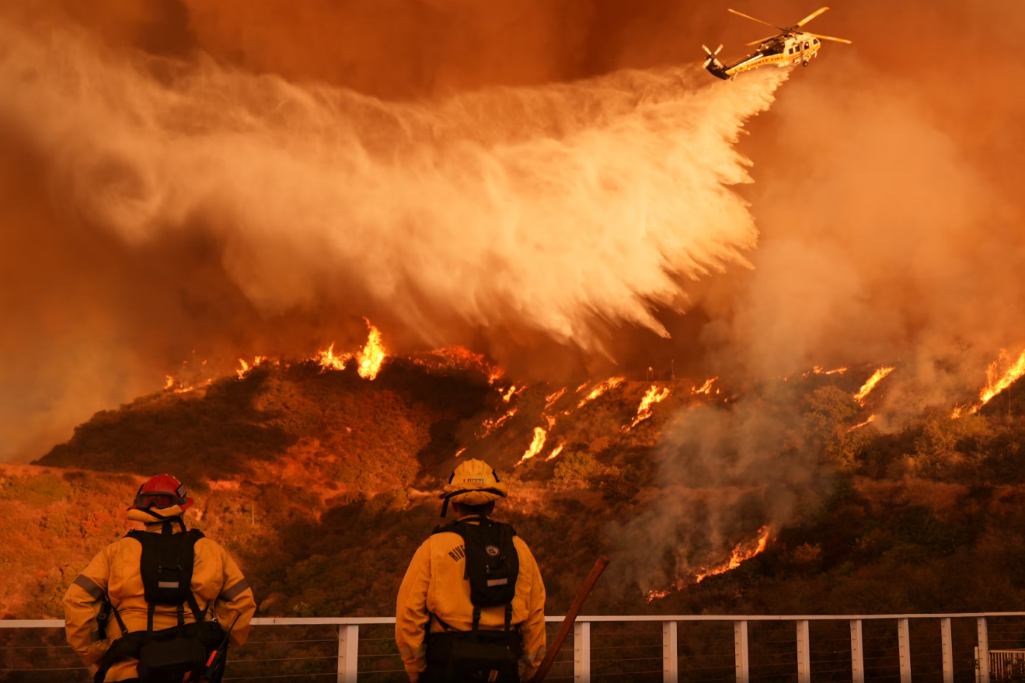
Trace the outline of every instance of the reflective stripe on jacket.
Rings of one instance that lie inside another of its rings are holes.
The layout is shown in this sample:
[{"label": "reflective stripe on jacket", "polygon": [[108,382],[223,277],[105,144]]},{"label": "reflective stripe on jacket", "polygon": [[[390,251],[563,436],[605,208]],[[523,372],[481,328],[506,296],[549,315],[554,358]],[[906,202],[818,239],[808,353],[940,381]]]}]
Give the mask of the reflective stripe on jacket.
[{"label": "reflective stripe on jacket", "polygon": [[[129,632],[145,631],[147,627],[147,608],[141,571],[142,544],[132,538],[122,538],[101,551],[71,585],[64,596],[67,641],[87,665],[97,664],[112,642],[121,636],[117,621],[112,614],[105,625],[107,639],[99,640],[99,626],[97,618],[106,594],[117,609]],[[214,607],[206,612],[208,621],[214,613],[225,629],[240,615],[230,637],[230,645],[237,647],[245,643],[256,606],[253,593],[237,565],[224,549],[211,539],[203,538],[196,542],[191,588],[201,611],[212,603]],[[155,606],[154,631],[177,626],[177,609],[173,606]],[[111,682],[136,678],[136,660],[127,660],[110,667],[105,680]],[[147,525],[146,532],[161,533],[161,524]],[[185,622],[191,623],[195,621],[191,610],[185,606]]]},{"label": "reflective stripe on jacket", "polygon": [[[396,639],[407,673],[421,672],[426,664],[424,643],[429,611],[457,630],[471,630],[473,605],[470,600],[470,582],[464,578],[465,560],[462,536],[452,532],[436,533],[426,540],[416,552],[402,582],[397,600]],[[520,672],[521,680],[530,680],[546,651],[546,637],[544,620],[545,588],[535,559],[524,541],[517,536],[513,540],[519,559],[519,570],[513,607],[512,624],[520,626],[524,652]],[[480,629],[499,630],[504,628],[505,610],[503,605],[482,609]],[[436,620],[432,620],[431,633],[443,630]]]}]

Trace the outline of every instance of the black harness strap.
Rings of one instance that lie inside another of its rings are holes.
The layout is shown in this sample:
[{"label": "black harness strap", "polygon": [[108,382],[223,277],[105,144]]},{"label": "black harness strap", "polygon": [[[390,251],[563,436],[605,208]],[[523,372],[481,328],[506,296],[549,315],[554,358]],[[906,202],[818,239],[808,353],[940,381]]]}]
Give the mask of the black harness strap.
[{"label": "black harness strap", "polygon": [[155,604],[149,602],[147,609],[147,632],[153,632],[154,626]]}]

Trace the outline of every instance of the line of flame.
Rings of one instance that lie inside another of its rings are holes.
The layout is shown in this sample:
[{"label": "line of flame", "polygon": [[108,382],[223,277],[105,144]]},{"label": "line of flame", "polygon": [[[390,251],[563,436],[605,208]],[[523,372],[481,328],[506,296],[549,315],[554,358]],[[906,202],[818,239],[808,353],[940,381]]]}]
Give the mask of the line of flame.
[{"label": "line of flame", "polygon": [[710,394],[711,392],[712,386],[715,381],[718,380],[718,376],[713,378],[709,379],[700,387],[696,387],[692,389],[692,394],[696,395],[699,394]]},{"label": "line of flame", "polygon": [[533,440],[530,446],[524,454],[519,462],[515,466],[517,467],[540,453],[544,446],[546,439],[546,433],[544,429],[540,427],[536,427],[534,430],[534,435]]},{"label": "line of flame", "polygon": [[627,431],[631,429],[641,422],[650,418],[653,414],[653,406],[663,401],[670,395],[671,391],[670,387],[664,387],[660,392],[657,385],[652,385],[648,390],[642,399],[638,409],[637,415],[629,426],[624,429]]},{"label": "line of flame", "polygon": [[895,370],[895,367],[885,366],[876,370],[870,378],[865,383],[858,392],[854,396],[854,398],[860,405],[879,382]]},{"label": "line of flame", "polygon": [[626,379],[623,377],[614,377],[607,380],[595,388],[583,399],[578,403],[577,408],[581,408],[586,404],[602,395],[608,391],[623,383]]},{"label": "line of flame", "polygon": [[859,428],[867,425],[871,423],[876,419],[876,414],[871,414],[868,419],[862,422],[851,427],[847,430],[848,433],[853,431]]}]

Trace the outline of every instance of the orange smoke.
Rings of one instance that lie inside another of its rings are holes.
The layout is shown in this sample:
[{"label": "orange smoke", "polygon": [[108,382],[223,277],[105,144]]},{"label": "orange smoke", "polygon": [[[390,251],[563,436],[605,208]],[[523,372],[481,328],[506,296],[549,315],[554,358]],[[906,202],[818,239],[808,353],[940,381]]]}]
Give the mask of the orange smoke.
[{"label": "orange smoke", "polygon": [[860,405],[864,400],[879,382],[895,370],[895,368],[885,366],[876,370],[868,380],[864,384],[854,396],[854,398]]}]

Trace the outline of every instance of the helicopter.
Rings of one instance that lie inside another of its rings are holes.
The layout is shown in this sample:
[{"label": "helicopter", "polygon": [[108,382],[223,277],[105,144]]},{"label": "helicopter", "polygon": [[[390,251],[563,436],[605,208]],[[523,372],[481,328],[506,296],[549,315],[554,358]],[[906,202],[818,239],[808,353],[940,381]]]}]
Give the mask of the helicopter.
[{"label": "helicopter", "polygon": [[779,30],[780,34],[747,43],[748,46],[758,45],[757,51],[734,64],[727,66],[716,58],[723,46],[721,44],[713,53],[707,46],[701,45],[708,56],[704,63],[703,67],[715,76],[724,80],[735,78],[738,73],[774,63],[779,68],[799,64],[806,67],[817,54],[822,45],[822,39],[850,44],[850,40],[805,32],[800,28],[830,8],[822,7],[790,27],[780,27],[729,8],[729,12],[756,22],[768,25]]}]

